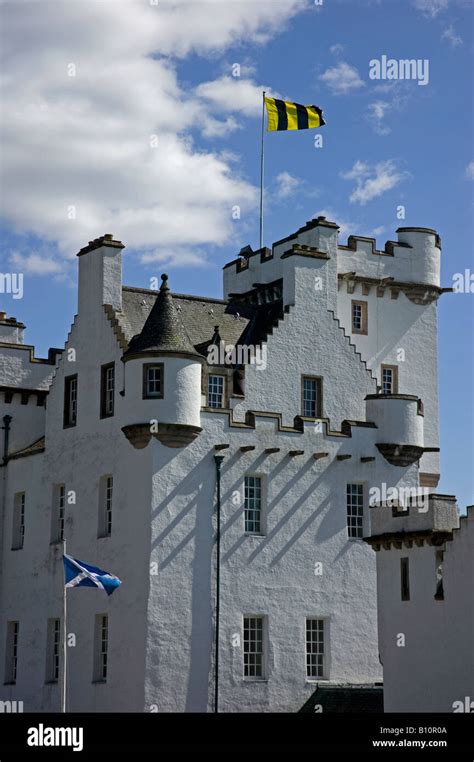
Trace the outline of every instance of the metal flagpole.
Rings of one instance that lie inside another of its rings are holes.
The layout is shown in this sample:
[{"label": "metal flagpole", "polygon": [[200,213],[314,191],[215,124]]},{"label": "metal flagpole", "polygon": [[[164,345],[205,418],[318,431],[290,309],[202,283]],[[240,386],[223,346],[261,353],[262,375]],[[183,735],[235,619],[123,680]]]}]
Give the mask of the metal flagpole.
[{"label": "metal flagpole", "polygon": [[[62,681],[62,686],[61,709],[62,713],[66,713],[67,709],[66,705],[67,703],[67,625],[66,621],[67,611],[67,607],[66,582],[64,570],[64,557],[63,560],[63,658]],[[66,541],[64,538],[63,543],[63,555],[66,555]]]},{"label": "metal flagpole", "polygon": [[265,116],[265,91],[263,91],[262,110],[262,119],[261,142],[261,176],[260,199],[260,249],[263,248],[263,215],[264,211],[263,207],[264,199],[264,138]]}]

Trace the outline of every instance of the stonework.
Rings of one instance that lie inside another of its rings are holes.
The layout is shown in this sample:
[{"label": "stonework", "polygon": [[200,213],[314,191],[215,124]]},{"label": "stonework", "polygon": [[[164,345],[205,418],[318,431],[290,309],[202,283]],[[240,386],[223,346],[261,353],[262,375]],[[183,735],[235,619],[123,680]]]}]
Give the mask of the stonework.
[{"label": "stonework", "polygon": [[[59,711],[60,684],[45,680],[48,619],[63,617],[62,542],[51,542],[55,488],[61,484],[72,497],[65,509],[64,533],[69,554],[118,575],[124,583],[110,599],[96,590],[68,591],[68,628],[77,645],[68,649],[68,709],[72,711],[214,711],[216,640],[219,653],[219,711],[298,711],[319,685],[372,685],[382,679],[377,640],[376,555],[362,538],[371,534],[368,497],[371,487],[419,488],[421,476],[432,491],[439,473],[436,301],[442,292],[439,279],[440,239],[434,230],[406,227],[380,252],[371,239],[351,237],[347,246],[338,244],[338,225],[319,217],[273,247],[237,259],[224,267],[224,300],[174,294],[165,275],[160,292],[122,286],[121,263],[123,244],[107,234],[80,250],[78,309],[63,351],[39,361],[11,326],[0,320],[0,414],[11,416],[8,449],[1,480],[1,595],[0,665],[8,659],[7,622],[19,622],[17,683],[0,687],[1,699],[24,701],[25,710]],[[262,617],[262,666],[260,675],[244,675],[245,639],[243,619]],[[109,615],[107,680],[94,680],[95,617]],[[324,644],[316,675],[307,674],[307,620],[322,622]],[[221,468],[219,622],[216,618],[216,453],[223,457]],[[260,488],[260,531],[249,531],[245,477],[257,477]],[[362,485],[363,517],[355,535],[349,537],[347,485]],[[111,532],[104,536],[99,521],[103,478],[113,476]],[[211,346],[250,352],[250,360],[211,366],[207,361]],[[11,550],[17,494],[25,493],[24,546]],[[114,364],[112,413],[104,409],[103,368]],[[353,299],[367,304],[367,333],[354,331]],[[65,389],[73,376],[77,384],[74,416],[66,426]],[[397,366],[397,390],[383,394],[382,366]],[[223,377],[220,407],[208,394],[214,376]],[[315,397],[314,410],[305,398],[308,388]],[[156,373],[145,393],[150,365]],[[22,390],[33,395],[24,404]]]}]

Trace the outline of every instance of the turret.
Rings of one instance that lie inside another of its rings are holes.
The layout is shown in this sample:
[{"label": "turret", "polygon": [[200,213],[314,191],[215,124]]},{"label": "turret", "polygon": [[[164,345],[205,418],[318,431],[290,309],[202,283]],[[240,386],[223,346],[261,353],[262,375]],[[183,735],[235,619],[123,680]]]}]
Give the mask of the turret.
[{"label": "turret", "polygon": [[376,424],[378,430],[377,435],[376,446],[389,463],[398,466],[407,466],[419,460],[424,451],[424,439],[423,410],[421,400],[414,395],[378,394],[366,395],[366,420]]},{"label": "turret", "polygon": [[162,284],[154,305],[140,333],[133,337],[122,359],[125,364],[125,389],[127,415],[130,421],[122,430],[133,446],[139,449],[146,447],[152,436],[168,447],[183,447],[195,439],[201,431],[200,421],[201,399],[201,376],[204,359],[193,347],[174,304],[168,284],[168,276],[163,274]]}]

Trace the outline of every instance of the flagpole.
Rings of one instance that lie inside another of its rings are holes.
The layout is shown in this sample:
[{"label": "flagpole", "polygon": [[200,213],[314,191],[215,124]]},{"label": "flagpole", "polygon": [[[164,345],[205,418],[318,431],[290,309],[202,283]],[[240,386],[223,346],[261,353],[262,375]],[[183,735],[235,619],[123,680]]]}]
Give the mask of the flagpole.
[{"label": "flagpole", "polygon": [[260,196],[260,249],[263,248],[263,219],[264,211],[263,207],[264,199],[264,138],[265,116],[265,91],[262,92],[262,118],[261,141],[261,173]]},{"label": "flagpole", "polygon": [[67,708],[67,629],[67,625],[66,621],[67,611],[67,592],[64,568],[64,556],[66,553],[66,541],[64,538],[63,543],[63,658],[62,681],[61,712],[66,714]]}]

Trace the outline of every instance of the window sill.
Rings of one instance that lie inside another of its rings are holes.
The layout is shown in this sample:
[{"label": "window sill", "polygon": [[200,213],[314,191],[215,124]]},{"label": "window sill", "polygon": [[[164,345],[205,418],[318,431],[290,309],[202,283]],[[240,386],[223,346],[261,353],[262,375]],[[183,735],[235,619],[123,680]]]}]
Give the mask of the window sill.
[{"label": "window sill", "polygon": [[101,534],[97,536],[97,539],[107,539],[111,537],[111,534]]},{"label": "window sill", "polygon": [[245,677],[241,680],[245,683],[267,683],[269,682],[268,678],[249,677]]},{"label": "window sill", "polygon": [[57,685],[59,681],[57,679],[55,680],[47,680],[45,681],[45,685]]},{"label": "window sill", "polygon": [[18,546],[20,547],[13,547],[12,546],[11,551],[16,551],[23,550],[23,546]]},{"label": "window sill", "polygon": [[265,538],[267,535],[263,533],[244,532],[244,536],[247,537],[261,538]]},{"label": "window sill", "polygon": [[107,682],[107,680],[105,679],[96,679],[91,681],[93,685],[102,684],[106,684]]},{"label": "window sill", "polygon": [[2,684],[5,686],[14,686],[16,685],[16,681],[6,681]]}]

